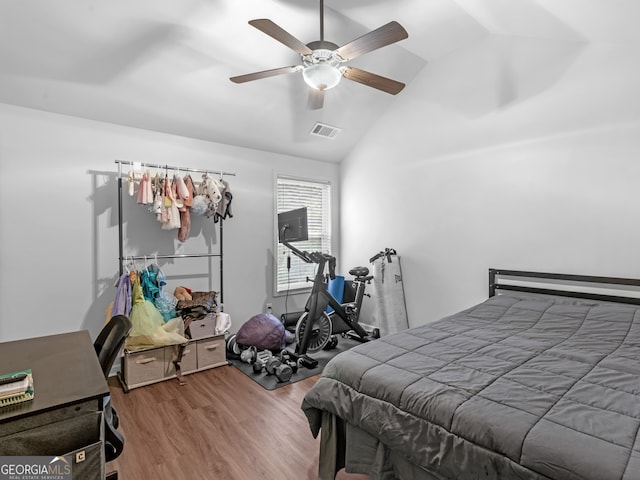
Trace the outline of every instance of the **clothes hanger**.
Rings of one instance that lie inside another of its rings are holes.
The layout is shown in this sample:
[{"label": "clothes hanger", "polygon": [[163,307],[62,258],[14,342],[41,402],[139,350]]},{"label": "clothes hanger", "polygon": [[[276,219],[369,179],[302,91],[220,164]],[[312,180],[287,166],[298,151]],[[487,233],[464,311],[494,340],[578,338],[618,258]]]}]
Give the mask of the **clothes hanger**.
[{"label": "clothes hanger", "polygon": [[133,256],[130,257],[131,264],[133,267],[134,268],[130,270],[130,277],[135,274],[135,277],[138,281],[139,279],[139,274],[138,270],[137,265]]}]

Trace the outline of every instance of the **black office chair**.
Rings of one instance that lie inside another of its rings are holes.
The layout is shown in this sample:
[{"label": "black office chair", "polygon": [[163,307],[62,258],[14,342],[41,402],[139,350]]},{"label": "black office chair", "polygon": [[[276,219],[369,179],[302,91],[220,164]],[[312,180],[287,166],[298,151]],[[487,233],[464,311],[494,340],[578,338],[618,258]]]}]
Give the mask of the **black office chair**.
[{"label": "black office chair", "polygon": [[[96,339],[94,345],[104,376],[108,379],[112,367],[132,327],[131,321],[125,315],[115,315],[109,321],[103,328]],[[107,462],[115,459],[122,453],[124,445],[124,438],[117,430],[119,419],[115,410],[111,405],[110,400],[110,395],[104,398],[103,409],[103,413],[105,421],[105,458]],[[117,479],[117,471],[106,477],[110,479]]]}]

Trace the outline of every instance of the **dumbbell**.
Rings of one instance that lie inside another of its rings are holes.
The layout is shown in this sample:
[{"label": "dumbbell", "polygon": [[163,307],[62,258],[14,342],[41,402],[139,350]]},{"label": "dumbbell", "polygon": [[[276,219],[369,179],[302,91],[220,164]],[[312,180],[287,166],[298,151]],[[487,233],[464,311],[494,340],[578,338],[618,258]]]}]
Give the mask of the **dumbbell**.
[{"label": "dumbbell", "polygon": [[[254,373],[260,373],[265,366],[266,362],[273,356],[272,352],[268,350],[264,350],[259,352],[256,351],[255,355],[252,355],[249,363],[252,363]],[[249,356],[249,354],[246,355]]]},{"label": "dumbbell", "polygon": [[245,350],[244,350],[240,353],[240,357],[241,361],[252,364],[256,361],[257,357],[257,351],[256,347],[252,346]]},{"label": "dumbbell", "polygon": [[279,382],[286,382],[290,380],[293,374],[297,372],[298,366],[296,362],[291,360],[287,352],[283,351],[279,357],[273,356],[266,361],[265,368],[268,375],[275,375]]},{"label": "dumbbell", "polygon": [[250,346],[248,349],[244,350],[240,353],[240,359],[244,362],[252,364],[259,360],[266,361],[268,357],[272,356],[272,352],[266,350],[258,351],[255,346]]},{"label": "dumbbell", "polygon": [[323,350],[330,350],[335,348],[338,344],[338,339],[336,335],[331,335],[330,339],[329,340],[325,346],[324,345]]},{"label": "dumbbell", "polygon": [[253,372],[257,374],[257,373],[261,373],[263,369],[265,366],[264,362],[260,361],[257,361],[253,363]]},{"label": "dumbbell", "polygon": [[291,375],[297,373],[298,369],[298,364],[295,360],[291,359],[287,352],[287,355],[283,357],[283,364],[287,366],[291,369],[291,374],[289,377],[290,380],[291,376]]}]

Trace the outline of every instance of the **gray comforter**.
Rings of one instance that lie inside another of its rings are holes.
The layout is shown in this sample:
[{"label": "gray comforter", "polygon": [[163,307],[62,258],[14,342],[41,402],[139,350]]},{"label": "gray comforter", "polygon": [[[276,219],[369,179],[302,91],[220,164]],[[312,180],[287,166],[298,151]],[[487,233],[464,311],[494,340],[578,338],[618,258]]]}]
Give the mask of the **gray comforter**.
[{"label": "gray comforter", "polygon": [[380,443],[376,456],[401,458],[419,471],[435,472],[434,478],[469,479],[640,479],[640,309],[616,304],[586,304],[559,298],[532,299],[501,295],[440,321],[397,333],[356,347],[335,357],[325,368],[322,376],[305,397],[302,407],[316,436],[324,413],[343,419],[347,425]]}]

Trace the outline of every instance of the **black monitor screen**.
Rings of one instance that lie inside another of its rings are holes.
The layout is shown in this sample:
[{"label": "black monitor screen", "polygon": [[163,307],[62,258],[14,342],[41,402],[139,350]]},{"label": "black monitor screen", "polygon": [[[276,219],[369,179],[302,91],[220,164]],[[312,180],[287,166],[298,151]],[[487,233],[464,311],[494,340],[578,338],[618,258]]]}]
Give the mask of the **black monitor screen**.
[{"label": "black monitor screen", "polygon": [[308,239],[307,210],[306,206],[297,209],[279,213],[278,216],[278,222],[279,242],[287,241],[288,242],[303,241]]}]

